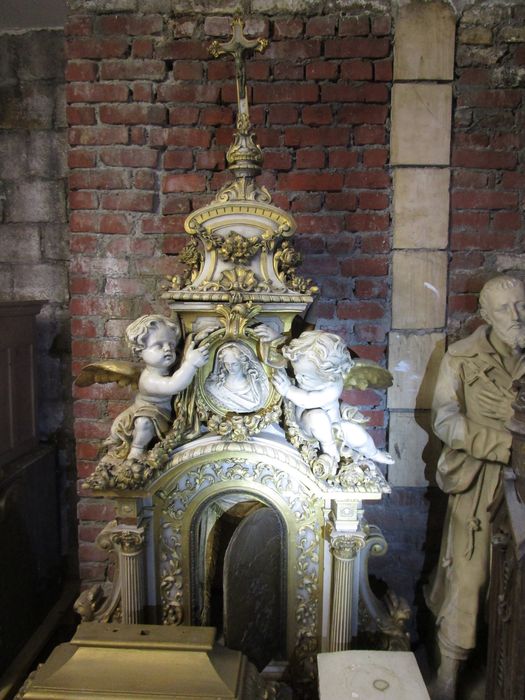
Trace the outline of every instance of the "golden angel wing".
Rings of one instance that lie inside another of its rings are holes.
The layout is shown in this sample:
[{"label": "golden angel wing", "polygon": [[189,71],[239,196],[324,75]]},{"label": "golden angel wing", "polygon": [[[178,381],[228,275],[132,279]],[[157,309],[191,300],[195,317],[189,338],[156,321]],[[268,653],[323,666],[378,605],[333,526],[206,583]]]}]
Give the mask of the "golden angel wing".
[{"label": "golden angel wing", "polygon": [[368,389],[385,389],[392,385],[393,381],[393,376],[389,371],[371,360],[356,359],[345,377],[344,384],[345,389],[357,389],[361,390]]},{"label": "golden angel wing", "polygon": [[141,367],[127,361],[119,360],[109,360],[90,364],[82,368],[81,372],[76,378],[74,383],[78,386],[82,387],[86,387],[96,383],[104,383],[117,382],[119,386],[125,386],[130,385],[136,389],[141,372]]}]

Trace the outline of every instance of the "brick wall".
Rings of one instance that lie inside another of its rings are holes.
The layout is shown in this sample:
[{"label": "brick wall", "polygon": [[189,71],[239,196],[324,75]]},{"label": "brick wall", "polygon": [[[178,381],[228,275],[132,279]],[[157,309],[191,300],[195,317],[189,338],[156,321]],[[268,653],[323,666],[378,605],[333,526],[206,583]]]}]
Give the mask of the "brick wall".
[{"label": "brick wall", "polygon": [[520,2],[506,6],[482,3],[463,14],[459,26],[456,65],[456,106],[453,127],[449,293],[449,331],[453,338],[466,335],[480,320],[472,317],[477,307],[477,295],[484,282],[497,270],[523,274],[525,264],[523,260],[525,221],[523,192],[525,184],[525,102],[525,8]]},{"label": "brick wall", "polygon": [[[163,277],[180,272],[177,254],[186,241],[182,224],[188,212],[206,203],[230,175],[224,172],[225,152],[232,139],[236,94],[231,61],[209,59],[207,47],[213,38],[227,38],[231,21],[226,17],[177,17],[168,23],[163,15],[73,15],[66,28],[68,65],[66,71],[69,130],[72,348],[74,373],[92,359],[128,356],[121,339],[128,321],[160,305],[158,298]],[[390,176],[386,170],[391,59],[390,19],[384,16],[359,14],[304,18],[255,16],[247,23],[247,33],[272,39],[268,51],[248,64],[253,122],[265,156],[263,180],[279,206],[292,211],[298,222],[297,244],[306,258],[302,272],[315,278],[323,291],[317,308],[321,327],[339,332],[359,354],[383,361],[389,320],[388,304]],[[112,386],[76,390],[75,421],[79,480],[92,472],[112,419],[130,401],[128,391]],[[87,580],[101,577],[105,564],[91,542],[112,507],[84,498],[79,505],[81,576]],[[385,440],[383,398],[373,391],[347,397],[364,404],[380,442]]]},{"label": "brick wall", "polygon": [[[72,427],[72,405],[70,387],[70,346],[68,304],[68,234],[66,200],[66,123],[65,116],[63,31],[41,30],[0,36],[0,299],[44,300],[45,304],[37,319],[38,344],[39,431],[41,439],[57,446],[60,469],[60,479],[64,508],[64,529],[75,514],[71,491],[75,485]],[[64,545],[69,535],[64,533]]]}]

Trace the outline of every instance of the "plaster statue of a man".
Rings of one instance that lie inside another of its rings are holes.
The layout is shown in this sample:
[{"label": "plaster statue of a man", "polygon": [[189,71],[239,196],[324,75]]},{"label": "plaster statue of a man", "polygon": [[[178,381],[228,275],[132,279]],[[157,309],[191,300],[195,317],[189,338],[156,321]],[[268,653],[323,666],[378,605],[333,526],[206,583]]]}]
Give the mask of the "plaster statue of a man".
[{"label": "plaster statue of a man", "polygon": [[523,281],[503,275],[492,279],[484,285],[480,295],[480,314],[486,323],[469,336],[451,345],[441,364],[433,404],[433,430],[445,444],[438,463],[437,483],[449,497],[438,566],[433,579],[425,592],[427,604],[436,617],[441,661],[436,680],[430,690],[433,700],[451,700],[455,699],[459,666],[475,646],[478,616],[482,611],[487,591],[489,574],[490,526],[487,509],[493,500],[500,481],[502,467],[510,461],[511,435],[504,425],[512,414],[511,404],[514,398],[513,381],[525,375],[525,287]]}]

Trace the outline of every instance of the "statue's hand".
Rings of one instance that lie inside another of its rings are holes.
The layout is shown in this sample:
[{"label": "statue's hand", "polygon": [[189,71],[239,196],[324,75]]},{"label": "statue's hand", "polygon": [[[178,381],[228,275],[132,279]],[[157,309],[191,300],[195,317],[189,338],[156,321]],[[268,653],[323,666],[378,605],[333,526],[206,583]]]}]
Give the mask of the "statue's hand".
[{"label": "statue's hand", "polygon": [[477,396],[477,403],[480,413],[485,417],[493,420],[497,420],[504,422],[510,419],[513,415],[512,402],[515,398],[514,394],[505,388],[493,386],[490,388],[483,389]]},{"label": "statue's hand", "polygon": [[254,334],[263,342],[270,342],[280,337],[280,333],[274,328],[270,326],[263,323],[261,323],[252,329]]},{"label": "statue's hand", "polygon": [[282,369],[274,373],[271,380],[273,385],[280,395],[281,394],[285,398],[289,390],[292,385],[290,380],[286,373]]},{"label": "statue's hand", "polygon": [[187,362],[196,368],[203,367],[207,362],[209,355],[209,349],[207,344],[195,347],[195,342],[192,338],[186,345],[183,358],[183,362]]}]

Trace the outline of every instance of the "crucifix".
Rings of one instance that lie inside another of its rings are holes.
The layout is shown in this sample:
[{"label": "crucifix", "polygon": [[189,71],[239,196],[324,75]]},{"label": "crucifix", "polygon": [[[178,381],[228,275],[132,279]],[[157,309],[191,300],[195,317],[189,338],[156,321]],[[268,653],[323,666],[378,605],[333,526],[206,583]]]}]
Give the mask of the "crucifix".
[{"label": "crucifix", "polygon": [[246,79],[245,54],[252,51],[264,52],[268,45],[268,39],[260,38],[251,40],[246,37],[243,32],[243,20],[239,17],[235,17],[232,22],[232,38],[227,42],[222,43],[215,41],[211,44],[209,50],[212,56],[217,57],[225,54],[229,54],[233,56],[235,64],[236,79],[238,103],[238,111],[237,122],[238,126],[242,125],[249,124],[249,111],[246,87]]}]

